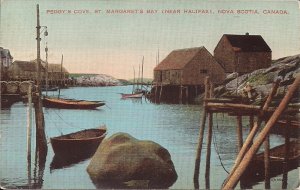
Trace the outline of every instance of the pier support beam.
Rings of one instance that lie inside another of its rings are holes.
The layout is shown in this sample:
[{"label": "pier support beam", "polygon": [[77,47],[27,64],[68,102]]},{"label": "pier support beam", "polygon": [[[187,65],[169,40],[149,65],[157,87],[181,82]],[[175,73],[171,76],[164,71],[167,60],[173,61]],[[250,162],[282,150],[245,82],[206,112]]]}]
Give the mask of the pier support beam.
[{"label": "pier support beam", "polygon": [[[201,126],[200,126],[198,142],[197,150],[195,162],[194,177],[193,182],[194,180],[194,187],[195,189],[199,189],[199,174],[201,157],[201,153],[202,149],[204,132],[206,120],[206,114],[207,116],[206,109],[206,104],[208,104],[204,101],[203,105],[203,109],[201,122]],[[209,81],[209,77],[206,77],[205,80],[205,91],[204,98],[208,98],[209,97],[208,92],[209,94],[209,85],[208,87]]]},{"label": "pier support beam", "polygon": [[240,150],[238,155],[232,168],[229,175],[228,176],[225,181],[224,186],[225,188],[230,178],[231,180],[232,176],[236,170],[239,166],[248,150],[251,145],[252,147],[252,143],[255,136],[260,126],[262,119],[262,118],[267,110],[268,110],[270,104],[273,98],[276,93],[279,86],[280,80],[277,80],[274,84],[272,89],[257,119],[251,131],[247,137],[243,145],[241,150]]},{"label": "pier support beam", "polygon": [[288,157],[290,146],[290,130],[291,120],[289,119],[287,119],[287,123],[285,129],[285,144],[284,157],[283,170],[283,174],[282,189],[287,189],[288,170],[288,164],[289,166],[288,160],[289,162]]},{"label": "pier support beam", "polygon": [[270,189],[270,142],[269,135],[267,135],[264,142],[264,166],[265,174],[264,172],[265,178],[265,189]]},{"label": "pier support beam", "polygon": [[213,113],[209,112],[211,113],[208,113],[208,126],[207,143],[207,147],[206,158],[206,162],[205,179],[205,187],[206,189],[210,189],[210,169],[211,147],[212,136],[213,118]]},{"label": "pier support beam", "polygon": [[237,168],[227,182],[223,188],[224,189],[233,189],[236,185],[238,181],[250,163],[252,159],[256,153],[273,126],[274,126],[281,115],[286,108],[288,104],[299,87],[300,83],[300,77],[298,76],[290,87],[288,91],[273,114],[272,115],[259,135],[249,150],[245,155],[245,156]]}]

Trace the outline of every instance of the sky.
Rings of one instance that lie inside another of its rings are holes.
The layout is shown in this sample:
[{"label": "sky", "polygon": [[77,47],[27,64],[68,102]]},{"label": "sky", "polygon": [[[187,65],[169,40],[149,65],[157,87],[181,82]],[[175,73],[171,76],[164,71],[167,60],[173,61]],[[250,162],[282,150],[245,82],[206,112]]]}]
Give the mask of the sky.
[{"label": "sky", "polygon": [[[40,5],[40,21],[42,26],[47,26],[48,32],[48,37],[42,36],[41,47],[41,58],[45,59],[44,47],[47,41],[49,50],[48,63],[60,63],[62,53],[64,57],[64,65],[70,73],[90,73],[107,74],[119,78],[128,79],[133,78],[133,66],[137,72],[144,55],[144,78],[153,78],[153,70],[156,65],[157,55],[159,51],[159,61],[163,60],[172,50],[186,48],[205,46],[212,54],[215,47],[223,34],[242,34],[248,33],[262,36],[271,48],[273,59],[300,53],[300,11],[298,1],[294,0],[288,1],[248,1],[244,0],[236,1],[227,1],[168,0],[164,1],[156,0],[149,1],[143,0],[57,0],[1,0],[0,35],[0,46],[9,49],[15,60],[32,60],[36,58],[36,3]],[[132,13],[123,13],[129,9]],[[276,14],[280,9],[283,14]],[[250,10],[257,11],[254,15]],[[175,10],[170,13],[165,10]],[[194,13],[197,9],[200,13]],[[146,12],[152,10],[150,14]],[[244,10],[249,10],[246,14]]]}]

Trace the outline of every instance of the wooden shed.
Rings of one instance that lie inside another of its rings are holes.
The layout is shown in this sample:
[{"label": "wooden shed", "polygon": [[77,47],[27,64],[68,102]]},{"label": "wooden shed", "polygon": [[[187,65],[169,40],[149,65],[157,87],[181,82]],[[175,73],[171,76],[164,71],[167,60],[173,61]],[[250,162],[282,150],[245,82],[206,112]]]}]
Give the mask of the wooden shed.
[{"label": "wooden shed", "polygon": [[[48,79],[51,80],[57,80],[68,79],[69,75],[69,72],[65,69],[67,68],[61,67],[61,64],[54,64],[50,63],[52,64],[48,64]],[[46,66],[43,63],[44,67]]]},{"label": "wooden shed", "polygon": [[238,72],[239,74],[243,74],[251,72],[258,69],[265,68],[269,67],[271,65],[272,53],[270,48],[261,35],[249,35],[249,32],[243,35],[224,34],[221,38],[214,50],[214,56],[216,60],[220,63],[225,70],[226,73]]},{"label": "wooden shed", "polygon": [[[10,79],[13,80],[18,80],[22,81],[27,80],[35,80],[36,78],[37,67],[37,63],[28,61],[19,61],[15,60],[11,65],[8,70],[8,74]],[[40,66],[41,70],[41,77],[44,77],[45,71],[44,67],[42,65]]]},{"label": "wooden shed", "polygon": [[171,85],[203,85],[206,76],[209,76],[214,84],[219,84],[223,82],[225,78],[225,74],[224,70],[218,63],[211,54],[204,46],[199,47],[184,49],[180,49],[172,51],[161,63],[154,68],[154,82],[158,84]]}]

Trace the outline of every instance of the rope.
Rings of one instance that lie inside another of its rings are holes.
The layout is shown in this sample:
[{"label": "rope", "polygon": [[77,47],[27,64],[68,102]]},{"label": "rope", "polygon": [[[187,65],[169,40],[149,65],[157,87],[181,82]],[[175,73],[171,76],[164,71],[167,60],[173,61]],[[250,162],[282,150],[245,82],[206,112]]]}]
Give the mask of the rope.
[{"label": "rope", "polygon": [[[222,161],[219,151],[219,149],[216,142],[216,135],[214,135],[215,131],[212,133],[213,137],[213,143],[217,154],[221,165],[223,168],[225,172],[227,172],[228,175],[229,173],[227,169],[226,169]],[[218,125],[217,123],[217,127],[218,129]]]}]

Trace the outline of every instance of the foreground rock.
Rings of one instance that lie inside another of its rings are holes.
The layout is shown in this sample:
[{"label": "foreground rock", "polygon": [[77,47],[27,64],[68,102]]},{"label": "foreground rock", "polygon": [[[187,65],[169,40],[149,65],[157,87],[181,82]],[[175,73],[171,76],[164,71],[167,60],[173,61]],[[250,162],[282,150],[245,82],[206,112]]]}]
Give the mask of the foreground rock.
[{"label": "foreground rock", "polygon": [[170,155],[168,151],[157,143],[150,141],[144,141],[136,139],[128,134],[124,133],[118,133],[103,141],[96,152],[87,168],[87,170],[94,184],[99,188],[115,188],[119,185],[129,186],[135,188],[166,188],[171,186],[177,179],[177,175]]}]

